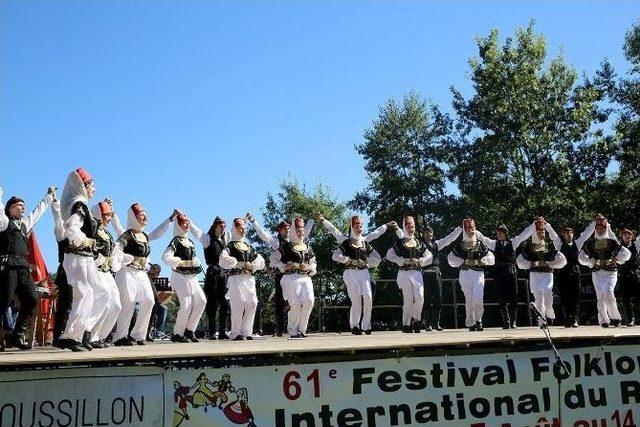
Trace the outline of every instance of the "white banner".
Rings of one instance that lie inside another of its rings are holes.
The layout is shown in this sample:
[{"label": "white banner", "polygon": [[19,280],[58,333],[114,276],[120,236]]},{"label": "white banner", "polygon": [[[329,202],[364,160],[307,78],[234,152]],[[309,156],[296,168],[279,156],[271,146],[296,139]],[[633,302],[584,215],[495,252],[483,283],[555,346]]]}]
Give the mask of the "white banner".
[{"label": "white banner", "polygon": [[0,373],[0,427],[38,426],[42,427],[59,426],[153,426],[170,425],[171,421],[164,422],[163,369],[142,367],[124,368],[113,367],[109,368],[74,368]]},{"label": "white banner", "polygon": [[[484,354],[457,356],[423,357],[301,365],[167,371],[165,375],[167,396],[166,426],[230,426],[289,427],[398,426],[428,424],[440,426],[518,426],[631,427],[640,421],[640,345],[591,347],[560,351],[572,374],[565,379],[554,367],[554,356],[548,351]],[[557,377],[562,379],[559,393]],[[558,397],[562,404],[559,412]]]}]

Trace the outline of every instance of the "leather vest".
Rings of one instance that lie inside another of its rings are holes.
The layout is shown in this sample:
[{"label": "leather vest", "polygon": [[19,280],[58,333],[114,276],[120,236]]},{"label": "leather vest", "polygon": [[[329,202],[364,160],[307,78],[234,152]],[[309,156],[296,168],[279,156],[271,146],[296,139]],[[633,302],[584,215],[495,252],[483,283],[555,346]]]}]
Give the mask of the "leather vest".
[{"label": "leather vest", "polygon": [[207,265],[219,265],[219,261],[220,255],[225,248],[226,248],[226,244],[220,239],[216,238],[213,233],[209,233],[210,243],[208,247],[204,249],[205,261]]},{"label": "leather vest", "polygon": [[[523,244],[521,253],[525,259],[533,263],[534,262],[544,261],[548,263],[554,260],[558,252],[548,236],[545,236],[545,240],[538,244],[534,244],[532,238],[527,239]],[[546,267],[532,266],[529,271],[536,272],[551,272],[552,268]]]},{"label": "leather vest", "polygon": [[618,268],[616,263],[610,263],[605,266],[599,266],[598,261],[604,261],[613,259],[617,255],[620,250],[621,246],[615,239],[596,239],[594,235],[584,244],[583,249],[588,256],[596,260],[596,265],[593,270],[599,270],[616,271]]},{"label": "leather vest", "polygon": [[[393,247],[395,251],[398,256],[407,259],[416,259],[421,258],[425,248],[422,242],[418,239],[411,239],[406,237],[404,238],[400,238],[396,240]],[[415,241],[416,245],[415,247],[406,246],[411,240]]]},{"label": "leather vest", "polygon": [[14,220],[10,219],[7,227],[4,231],[0,232],[0,264],[6,266],[20,266],[24,267],[29,265],[26,258],[28,254],[27,227],[21,219],[18,223]]},{"label": "leather vest", "polygon": [[475,244],[471,244],[470,242],[464,242],[462,236],[461,236],[456,239],[453,245],[452,253],[457,256],[465,260],[479,260],[486,256],[489,251],[487,247],[480,241],[476,240]]},{"label": "leather vest", "polygon": [[305,243],[301,244],[297,244],[290,242],[283,242],[280,246],[279,250],[281,254],[281,262],[285,264],[289,262],[296,263],[308,263],[314,257],[314,253],[311,247]]},{"label": "leather vest", "polygon": [[[174,251],[174,255],[184,261],[193,261],[196,255],[195,246],[192,240],[186,237],[175,236],[172,240],[169,245]],[[202,270],[201,266],[178,266],[174,271],[184,274],[199,274]]]},{"label": "leather vest", "polygon": [[353,241],[350,239],[346,239],[341,243],[339,247],[343,255],[353,260],[361,260],[366,262],[368,257],[373,251],[373,247],[367,242],[363,240],[361,247],[357,247],[353,245]]}]

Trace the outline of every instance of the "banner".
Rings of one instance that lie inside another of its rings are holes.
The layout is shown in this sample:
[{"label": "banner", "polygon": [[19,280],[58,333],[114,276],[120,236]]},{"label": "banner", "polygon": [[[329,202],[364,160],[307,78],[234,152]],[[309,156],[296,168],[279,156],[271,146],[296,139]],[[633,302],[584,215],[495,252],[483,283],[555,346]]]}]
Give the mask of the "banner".
[{"label": "banner", "polygon": [[130,368],[110,367],[112,368],[77,368],[0,373],[0,427],[9,427],[38,426],[42,427],[59,426],[161,426],[165,424],[164,413],[163,370],[159,368],[134,367]]},{"label": "banner", "polygon": [[208,426],[287,427],[397,426],[427,424],[442,426],[520,426],[631,427],[640,421],[640,345],[591,347],[560,351],[571,372],[567,377],[554,365],[555,359],[550,351],[482,354],[456,356],[418,357],[318,364],[217,369],[185,369],[165,372],[167,409],[166,420],[172,420],[172,427]]}]

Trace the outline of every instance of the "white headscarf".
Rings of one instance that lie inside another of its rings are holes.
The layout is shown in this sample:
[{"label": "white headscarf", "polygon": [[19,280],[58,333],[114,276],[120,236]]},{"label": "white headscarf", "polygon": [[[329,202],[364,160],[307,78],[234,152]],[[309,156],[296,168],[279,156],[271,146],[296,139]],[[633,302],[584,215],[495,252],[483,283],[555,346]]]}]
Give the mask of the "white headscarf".
[{"label": "white headscarf", "polygon": [[361,242],[363,239],[363,233],[357,234],[353,228],[353,223],[354,219],[358,218],[363,224],[364,226],[364,223],[361,217],[357,215],[352,215],[350,219],[349,226],[349,238],[357,242]]},{"label": "white headscarf", "polygon": [[[473,236],[471,237],[468,236],[465,230],[464,224],[467,219],[463,220],[461,225],[462,231],[462,236],[463,242],[474,242],[478,240],[477,235],[478,231],[476,229],[474,232]],[[469,219],[469,220],[474,222],[475,225],[475,221],[476,220],[471,219]]]},{"label": "white headscarf", "polygon": [[180,222],[178,219],[179,216],[182,215],[191,223],[190,219],[183,214],[180,214],[174,219],[173,224],[173,236],[176,237],[183,237],[189,233],[185,231],[179,226]]},{"label": "white headscarf", "polygon": [[411,216],[405,216],[402,221],[404,237],[407,238],[414,238],[415,236],[415,230],[413,233],[409,233],[407,229],[406,224],[405,222],[407,218],[411,217],[414,221],[414,226],[415,224],[415,218]]},{"label": "white headscarf", "polygon": [[614,240],[619,243],[620,243],[614,232],[612,230],[611,225],[607,222],[606,229],[604,233],[600,236],[594,228],[594,235],[596,239],[610,239]]},{"label": "white headscarf", "polygon": [[533,232],[531,236],[532,242],[534,244],[539,244],[544,240],[546,240],[547,232],[543,225],[543,235],[544,235],[543,239],[540,239],[538,236],[536,226],[534,221],[534,228]]},{"label": "white headscarf", "polygon": [[71,211],[76,202],[80,201],[88,205],[88,194],[84,183],[78,173],[74,170],[68,175],[61,198],[61,206],[62,218],[66,221],[71,215]]}]

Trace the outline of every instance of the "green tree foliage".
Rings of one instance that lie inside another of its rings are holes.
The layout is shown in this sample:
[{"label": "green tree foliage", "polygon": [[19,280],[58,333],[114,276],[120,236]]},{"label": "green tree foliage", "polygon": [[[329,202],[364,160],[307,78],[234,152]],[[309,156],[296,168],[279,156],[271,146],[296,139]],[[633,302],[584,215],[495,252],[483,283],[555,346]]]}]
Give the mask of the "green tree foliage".
[{"label": "green tree foliage", "polygon": [[358,192],[350,203],[350,207],[367,212],[375,224],[382,224],[392,220],[400,221],[405,213],[413,214],[422,222],[436,222],[449,215],[445,206],[448,199],[445,190],[446,182],[444,165],[448,157],[446,148],[451,144],[449,140],[452,129],[452,120],[434,104],[423,100],[415,92],[404,97],[401,104],[389,99],[380,109],[378,118],[371,127],[364,132],[364,142],[356,146],[356,151],[363,156],[370,183],[364,191]]},{"label": "green tree foliage", "polygon": [[[631,68],[626,77],[618,79],[611,65],[605,61],[602,68],[594,80],[594,84],[609,95],[609,98],[616,107],[615,136],[617,142],[615,156],[619,166],[616,174],[612,177],[608,191],[600,194],[600,205],[608,207],[612,216],[622,224],[632,227],[637,227],[639,222],[638,213],[640,209],[640,22],[634,25],[626,35],[624,47],[625,58],[631,63]],[[614,200],[614,203],[606,204],[606,199]]]},{"label": "green tree foliage", "polygon": [[533,21],[528,27],[516,30],[515,38],[508,37],[502,45],[497,30],[492,30],[488,36],[477,38],[478,56],[470,59],[470,76],[474,93],[468,99],[453,87],[453,105],[458,117],[457,136],[451,146],[450,176],[459,185],[462,206],[484,223],[492,226],[503,222],[516,230],[531,222],[535,214],[542,214],[558,226],[568,223],[579,227],[593,215],[589,208],[592,194],[602,186],[614,147],[597,126],[606,120],[606,112],[598,108],[603,93],[591,85],[577,83],[577,72],[559,55],[548,61],[545,36],[535,32]]}]

